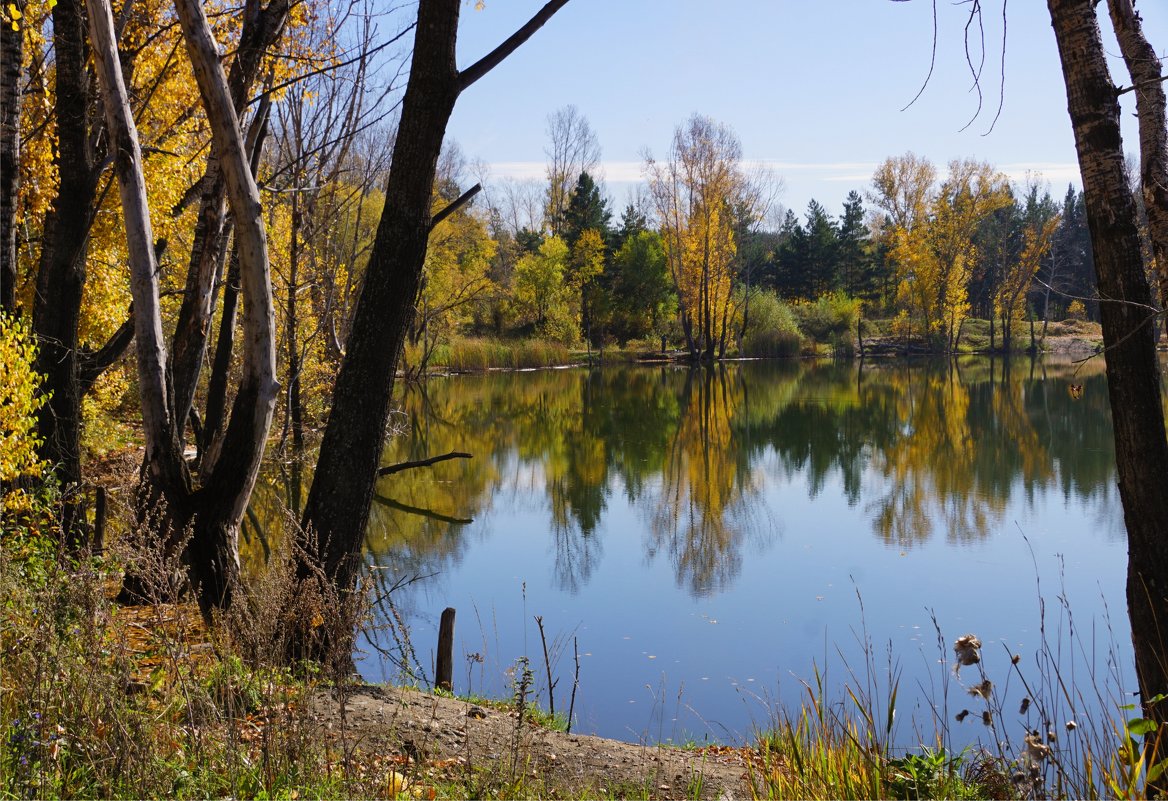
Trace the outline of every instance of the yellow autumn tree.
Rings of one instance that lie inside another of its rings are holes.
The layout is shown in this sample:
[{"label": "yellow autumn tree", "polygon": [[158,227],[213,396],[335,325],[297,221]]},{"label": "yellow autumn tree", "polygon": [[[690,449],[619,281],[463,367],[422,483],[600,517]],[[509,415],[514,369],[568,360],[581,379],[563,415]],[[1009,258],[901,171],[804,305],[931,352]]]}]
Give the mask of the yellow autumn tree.
[{"label": "yellow autumn tree", "polygon": [[[912,213],[903,215],[901,224],[893,224],[891,235],[891,256],[896,265],[898,281],[898,299],[913,317],[919,319],[924,335],[942,348],[954,349],[970,307],[968,285],[975,272],[978,256],[974,238],[980,224],[990,215],[1013,202],[1008,180],[989,164],[970,160],[955,160],[949,163],[949,174],[925,205]],[[923,199],[928,193],[912,192],[914,198]],[[917,175],[928,174],[922,167]]]},{"label": "yellow autumn tree", "polygon": [[[485,224],[478,216],[461,209],[446,218],[435,227],[429,238],[415,317],[411,325],[408,342],[415,349],[413,369],[424,369],[435,346],[443,339],[447,339],[460,327],[472,321],[474,304],[494,290],[494,284],[489,275],[490,266],[496,252],[496,243],[490,237]],[[438,211],[453,200],[436,193],[433,207]]]},{"label": "yellow autumn tree", "polygon": [[1005,261],[1000,281],[993,295],[993,312],[996,318],[1001,321],[1005,348],[1009,349],[1012,335],[1013,321],[1022,317],[1025,306],[1026,295],[1043,260],[1050,251],[1061,216],[1048,194],[1045,198],[1039,198],[1037,185],[1028,188],[1025,207],[1022,216],[1021,245],[1016,257]]},{"label": "yellow autumn tree", "polygon": [[707,359],[724,355],[729,329],[731,289],[736,248],[731,209],[751,205],[759,193],[752,192],[740,167],[741,145],[731,129],[697,114],[675,132],[668,162],[659,164],[649,159],[646,165],[651,191],[660,220],[667,261],[678,297],[681,321],[691,355]]},{"label": "yellow autumn tree", "polygon": [[578,316],[574,314],[571,305],[573,293],[564,280],[569,252],[568,246],[559,236],[551,236],[542,243],[537,253],[523,255],[514,268],[514,310],[521,321],[533,323],[537,332],[553,340],[569,343],[575,341],[579,328]]}]

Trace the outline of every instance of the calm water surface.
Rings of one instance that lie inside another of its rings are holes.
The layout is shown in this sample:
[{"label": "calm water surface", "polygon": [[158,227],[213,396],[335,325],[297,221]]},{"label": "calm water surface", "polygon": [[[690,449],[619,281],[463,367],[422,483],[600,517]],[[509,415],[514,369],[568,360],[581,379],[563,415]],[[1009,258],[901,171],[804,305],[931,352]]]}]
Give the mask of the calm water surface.
[{"label": "calm water surface", "polygon": [[[366,642],[360,669],[369,680],[402,680],[403,664],[431,679],[437,620],[444,606],[456,607],[455,690],[507,697],[514,660],[529,655],[544,707],[547,683],[535,615],[542,616],[555,663],[557,710],[567,709],[574,670],[573,638],[581,654],[575,730],[629,739],[742,741],[772,720],[778,703],[799,703],[816,670],[826,671],[829,694],[839,698],[850,669],[879,689],[899,674],[898,737],[908,743],[949,691],[949,706],[977,709],[942,663],[955,637],[973,631],[985,642],[986,667],[999,682],[1005,679],[1009,649],[1033,667],[1044,620],[1049,643],[1080,655],[1063,669],[1114,676],[1133,688],[1124,589],[1126,550],[1102,367],[980,360],[947,364],[740,363],[700,371],[670,366],[559,370],[438,378],[403,398],[399,437],[388,441],[384,464],[458,450],[475,456],[381,479],[368,535],[370,574],[387,585],[409,576],[420,577],[391,593],[394,610],[408,626],[415,661],[384,631],[377,642],[395,658],[383,658]],[[1075,647],[1069,647],[1067,607],[1073,615]],[[984,733],[968,722],[958,740]],[[1003,685],[1011,708],[1022,694]]]}]

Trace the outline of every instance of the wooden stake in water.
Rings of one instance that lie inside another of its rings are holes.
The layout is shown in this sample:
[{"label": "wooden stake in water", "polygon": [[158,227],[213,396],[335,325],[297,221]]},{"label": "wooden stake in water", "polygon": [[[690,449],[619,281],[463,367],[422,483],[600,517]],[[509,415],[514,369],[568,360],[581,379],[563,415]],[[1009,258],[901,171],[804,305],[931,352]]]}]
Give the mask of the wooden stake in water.
[{"label": "wooden stake in water", "polygon": [[441,615],[439,631],[435,683],[436,688],[452,691],[453,649],[454,625],[456,612],[455,608],[447,607]]}]

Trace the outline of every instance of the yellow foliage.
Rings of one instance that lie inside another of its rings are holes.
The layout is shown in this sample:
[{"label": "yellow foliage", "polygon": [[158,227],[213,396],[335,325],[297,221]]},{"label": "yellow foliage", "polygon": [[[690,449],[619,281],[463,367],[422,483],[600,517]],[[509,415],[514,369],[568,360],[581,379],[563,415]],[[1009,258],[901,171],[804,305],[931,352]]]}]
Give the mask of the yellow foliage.
[{"label": "yellow foliage", "polygon": [[586,285],[603,272],[606,247],[600,232],[594,229],[585,229],[580,235],[571,249],[570,262],[572,268],[571,273],[571,280],[575,288],[579,288]]},{"label": "yellow foliage", "polygon": [[[44,466],[37,456],[36,412],[47,400],[40,392],[40,377],[33,369],[36,351],[33,337],[25,324],[0,313],[0,486],[9,487],[12,481],[22,477],[39,475]],[[9,505],[7,496],[0,498],[0,510]]]},{"label": "yellow foliage", "polygon": [[662,166],[648,161],[649,184],[662,222],[661,230],[666,258],[679,299],[679,310],[692,346],[711,354],[716,346],[725,347],[730,309],[732,268],[736,254],[731,208],[742,208],[749,212],[758,198],[740,167],[741,145],[731,130],[707,118],[696,115],[675,131],[670,161]]},{"label": "yellow foliage", "polygon": [[[943,339],[952,347],[958,332],[969,311],[968,285],[977,264],[977,252],[973,240],[978,227],[990,214],[1013,203],[1007,179],[988,164],[967,160],[956,160],[949,163],[949,175],[921,212],[914,204],[928,196],[919,186],[911,192],[901,190],[914,198],[898,205],[916,210],[901,213],[904,223],[892,227],[891,257],[896,264],[898,279],[898,301],[923,322],[925,334]],[[913,173],[919,177],[930,174],[929,170],[918,163]],[[900,208],[893,198],[884,203],[890,208]],[[879,170],[874,180],[879,184],[881,174]]]},{"label": "yellow foliage", "polygon": [[[419,307],[420,323],[431,329],[431,336],[446,335],[471,320],[472,302],[488,293],[494,287],[488,273],[497,248],[481,218],[459,210],[446,218],[432,231],[428,242]],[[436,195],[435,206],[444,205],[447,201]]]},{"label": "yellow foliage", "polygon": [[104,455],[122,446],[132,436],[126,425],[110,418],[110,413],[123,404],[131,390],[131,383],[127,375],[129,367],[107,369],[94,383],[91,389],[82,399],[82,412],[84,424],[82,428],[82,444],[86,451],[93,454]]},{"label": "yellow foliage", "polygon": [[1021,316],[1025,300],[1025,294],[1038,270],[1042,259],[1050,249],[1061,218],[1058,213],[1045,220],[1034,220],[1028,223],[1023,233],[1023,248],[1018,258],[1006,264],[1002,281],[994,298],[994,311],[999,318],[1008,319]]}]

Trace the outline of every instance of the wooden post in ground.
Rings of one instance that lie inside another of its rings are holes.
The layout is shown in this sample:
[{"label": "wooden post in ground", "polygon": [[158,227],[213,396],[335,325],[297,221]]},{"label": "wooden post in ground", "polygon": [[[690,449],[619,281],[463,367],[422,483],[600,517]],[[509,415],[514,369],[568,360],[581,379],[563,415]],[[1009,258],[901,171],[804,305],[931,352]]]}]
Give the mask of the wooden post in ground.
[{"label": "wooden post in ground", "polygon": [[95,552],[100,553],[104,551],[104,544],[107,509],[107,492],[105,487],[100,486],[96,488],[95,506],[94,529],[94,534],[91,546]]},{"label": "wooden post in ground", "polygon": [[440,621],[435,680],[435,688],[452,691],[453,649],[454,625],[456,612],[454,608],[448,607],[443,611]]}]

